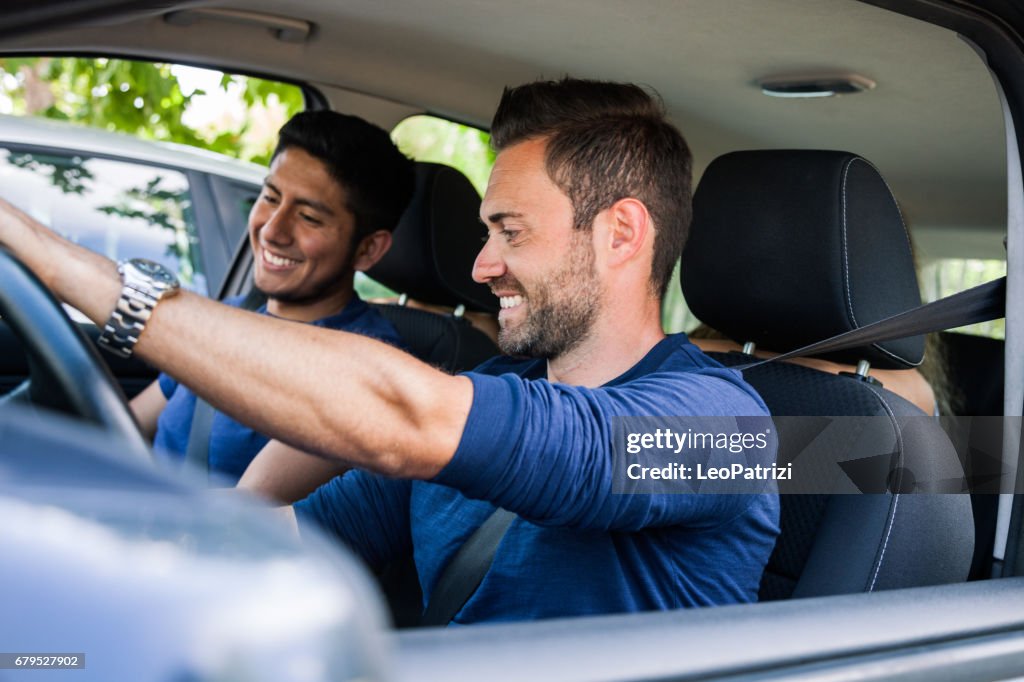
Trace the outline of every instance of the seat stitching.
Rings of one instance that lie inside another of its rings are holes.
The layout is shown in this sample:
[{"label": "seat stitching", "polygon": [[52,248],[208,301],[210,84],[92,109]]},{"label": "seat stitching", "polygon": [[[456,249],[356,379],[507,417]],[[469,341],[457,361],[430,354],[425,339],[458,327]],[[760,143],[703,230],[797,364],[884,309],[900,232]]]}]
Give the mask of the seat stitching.
[{"label": "seat stitching", "polygon": [[[900,496],[899,492],[894,492],[888,520],[888,524],[884,541],[876,562],[873,575],[868,590],[869,592],[873,591],[881,570],[881,566],[886,553],[894,522]],[[893,422],[897,438],[897,446],[902,459],[903,449],[902,435],[894,413],[882,394],[868,383],[868,388],[878,397],[887,413]]]},{"label": "seat stitching", "polygon": [[[864,163],[875,172],[886,188],[897,210],[908,246],[912,252],[912,247],[907,227],[899,205],[888,183],[875,166],[865,159],[856,156],[848,160],[844,168],[842,180],[842,242],[844,262],[844,290],[847,300],[848,310],[856,328],[860,327],[853,311],[850,286],[847,244],[847,217],[846,208],[847,204],[846,193],[848,172],[854,162],[859,161]],[[875,349],[890,357],[916,368],[920,363],[911,363],[906,359],[880,346],[878,342],[871,344]]]},{"label": "seat stitching", "polygon": [[849,266],[847,243],[847,202],[846,193],[848,172],[853,162],[859,157],[854,157],[846,161],[843,171],[841,183],[841,203],[842,211],[841,230],[842,248],[844,264],[843,270],[844,288],[844,293],[846,297],[848,311],[854,324],[855,328],[859,327],[853,310],[850,289]]}]

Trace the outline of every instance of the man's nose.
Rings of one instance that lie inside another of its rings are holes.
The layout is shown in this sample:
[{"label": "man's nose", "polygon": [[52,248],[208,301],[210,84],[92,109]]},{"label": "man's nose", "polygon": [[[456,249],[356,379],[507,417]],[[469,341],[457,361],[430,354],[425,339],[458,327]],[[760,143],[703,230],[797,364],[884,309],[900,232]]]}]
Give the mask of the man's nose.
[{"label": "man's nose", "polygon": [[290,242],[292,238],[291,222],[289,216],[289,211],[282,205],[278,205],[267,219],[260,231],[262,236],[265,241],[277,244],[286,244]]},{"label": "man's nose", "polygon": [[497,248],[491,244],[494,240],[488,238],[481,249],[474,263],[472,274],[473,280],[484,285],[491,280],[503,275],[506,269],[503,261],[499,256]]}]

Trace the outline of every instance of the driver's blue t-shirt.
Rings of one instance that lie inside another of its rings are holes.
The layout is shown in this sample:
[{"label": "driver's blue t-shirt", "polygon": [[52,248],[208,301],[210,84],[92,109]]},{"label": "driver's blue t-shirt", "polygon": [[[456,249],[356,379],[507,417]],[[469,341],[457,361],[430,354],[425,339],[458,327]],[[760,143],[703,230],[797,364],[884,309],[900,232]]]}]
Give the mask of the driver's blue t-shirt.
[{"label": "driver's blue t-shirt", "polygon": [[[270,439],[219,412],[215,412],[210,430],[208,455],[210,472],[215,474],[222,485],[235,485],[252,460]],[[162,372],[158,378],[161,389],[168,402],[160,416],[154,442],[154,449],[167,455],[175,462],[183,461],[187,449],[196,403],[195,393]],[[317,326],[356,333],[375,338],[400,348],[406,347],[395,327],[376,310],[354,295],[341,312],[311,323]],[[244,296],[224,300],[227,305],[239,306]],[[265,305],[255,312],[268,315]]]},{"label": "driver's blue t-shirt", "polygon": [[518,515],[503,538],[482,584],[452,621],[456,624],[530,620],[550,617],[655,610],[756,601],[760,578],[779,531],[779,502],[776,494],[612,494],[612,416],[734,415],[767,416],[767,407],[739,373],[717,364],[680,334],[663,339],[634,368],[597,389],[546,382],[544,361],[497,358],[466,374],[474,385],[472,406],[459,446],[450,463],[431,481],[395,480],[357,470],[334,479],[294,506],[302,529],[314,523],[339,538],[375,568],[412,551],[426,604],[442,571],[462,544],[499,506]]}]

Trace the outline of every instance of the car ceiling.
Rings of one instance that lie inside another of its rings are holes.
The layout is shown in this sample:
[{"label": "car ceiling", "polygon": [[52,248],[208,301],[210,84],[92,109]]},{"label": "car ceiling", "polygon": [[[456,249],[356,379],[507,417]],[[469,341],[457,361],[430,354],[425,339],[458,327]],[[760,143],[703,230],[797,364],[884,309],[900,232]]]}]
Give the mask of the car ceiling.
[{"label": "car ceiling", "polygon": [[[8,32],[0,38],[0,51],[110,53],[195,63],[313,83],[335,108],[363,115],[387,127],[413,112],[427,111],[486,127],[504,85],[563,75],[641,82],[657,89],[694,151],[697,174],[718,154],[745,148],[835,148],[858,152],[878,166],[899,200],[924,258],[968,255],[1002,258],[1006,216],[1006,153],[1000,100],[985,64],[954,32],[853,0],[569,0],[522,0],[513,4],[479,0],[289,0],[227,0],[216,2],[113,3],[107,16],[75,16],[76,24],[63,29]],[[766,97],[755,84],[759,77],[857,73],[878,83],[872,91],[841,97],[797,100]],[[277,40],[263,24],[202,14],[205,9],[234,10],[310,23],[312,31],[301,43]],[[164,20],[169,10],[192,12],[190,26],[180,26]]]}]

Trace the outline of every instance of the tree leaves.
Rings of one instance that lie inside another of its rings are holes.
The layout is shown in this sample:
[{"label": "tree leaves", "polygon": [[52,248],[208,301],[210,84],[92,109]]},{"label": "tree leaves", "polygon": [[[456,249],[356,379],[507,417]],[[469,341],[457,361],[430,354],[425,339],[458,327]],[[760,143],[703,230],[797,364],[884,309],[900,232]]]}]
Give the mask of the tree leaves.
[{"label": "tree leaves", "polygon": [[[201,88],[185,93],[171,65],[115,59],[88,59],[68,57],[33,57],[0,59],[0,77],[5,72],[17,78],[17,87],[9,87],[10,79],[0,79],[0,93],[10,98],[13,113],[70,121],[108,130],[126,133],[145,139],[169,141],[200,147],[246,160],[266,163],[273,148],[273,139],[255,145],[244,138],[251,125],[248,116],[229,130],[201,131],[188,126],[182,119],[194,101],[206,94]],[[254,78],[223,74],[218,87],[226,93],[238,92],[249,112],[283,106],[286,118],[301,110],[304,104],[301,89],[296,86]]]}]

